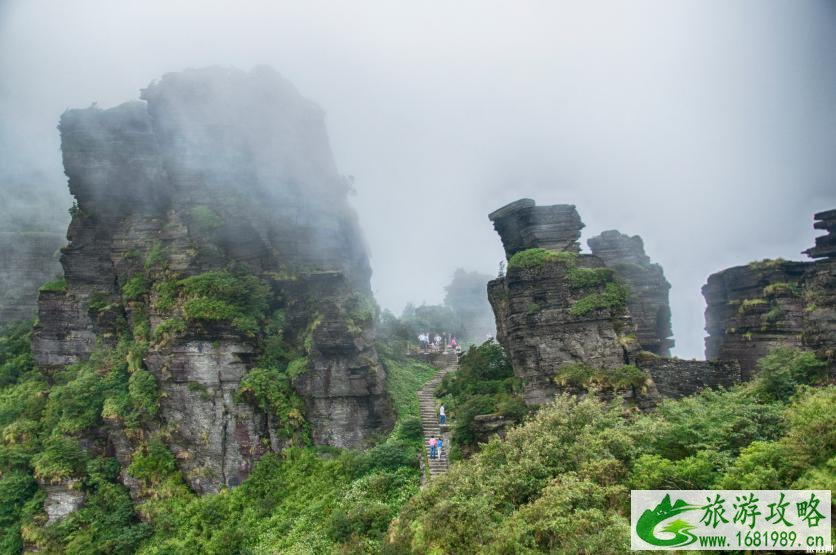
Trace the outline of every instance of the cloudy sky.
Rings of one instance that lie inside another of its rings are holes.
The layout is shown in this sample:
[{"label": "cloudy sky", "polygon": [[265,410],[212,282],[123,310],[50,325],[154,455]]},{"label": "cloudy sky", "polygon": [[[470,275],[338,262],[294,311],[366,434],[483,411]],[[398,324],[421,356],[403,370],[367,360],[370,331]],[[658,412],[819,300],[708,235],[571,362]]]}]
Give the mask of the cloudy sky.
[{"label": "cloudy sky", "polygon": [[583,241],[607,228],[643,236],[649,256],[663,265],[670,283],[678,356],[702,357],[704,305],[699,289],[711,272],[764,257],[802,258],[799,252],[813,243],[812,212],[836,207],[836,3],[832,0],[729,0],[445,2],[218,1],[0,0],[0,187],[15,187],[28,172],[55,186],[50,203],[68,204],[58,151],[57,119],[67,107],[112,106],[138,96],[138,90],[165,72],[209,65],[250,67],[271,64],[325,110],[335,157],[343,174],[355,176],[355,203],[370,247],[377,299],[398,313],[407,301],[438,303],[456,266],[494,274],[503,253],[486,213],[519,197],[532,197],[540,204],[575,203],[586,225]]}]

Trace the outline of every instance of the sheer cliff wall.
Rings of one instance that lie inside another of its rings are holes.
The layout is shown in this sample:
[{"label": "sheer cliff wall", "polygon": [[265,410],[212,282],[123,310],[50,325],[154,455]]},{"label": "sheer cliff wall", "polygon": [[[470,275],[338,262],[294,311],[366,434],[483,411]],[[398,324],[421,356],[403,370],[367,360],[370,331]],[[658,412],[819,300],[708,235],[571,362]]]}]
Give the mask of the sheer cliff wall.
[{"label": "sheer cliff wall", "polygon": [[597,256],[623,280],[628,289],[628,309],[636,325],[636,336],[643,349],[660,356],[670,356],[670,349],[673,345],[669,296],[670,285],[665,278],[662,267],[658,264],[653,264],[645,253],[642,237],[625,235],[615,230],[609,230],[587,241],[593,255]]},{"label": "sheer cliff wall", "polygon": [[[41,293],[33,349],[40,368],[49,375],[89,358],[95,351],[133,342],[134,366],[153,374],[161,394],[159,417],[131,430],[115,416],[102,441],[126,464],[137,444],[160,431],[189,483],[198,492],[217,491],[220,486],[239,484],[265,450],[277,450],[295,439],[297,431],[307,430],[314,443],[358,448],[392,427],[392,408],[384,388],[385,374],[374,349],[374,306],[369,287],[370,272],[365,246],[347,198],[348,188],[333,163],[321,110],[298,94],[291,84],[266,67],[248,72],[211,68],[168,74],[142,91],[142,99],[105,110],[94,108],[66,111],[60,122],[64,166],[76,204],[61,259],[67,287]],[[284,394],[290,407],[280,412],[240,393],[239,386],[256,367],[290,386]]]},{"label": "sheer cliff wall", "polygon": [[650,262],[640,237],[623,235],[617,231],[607,231],[589,241],[593,254],[581,254],[578,242],[583,224],[573,205],[536,206],[533,200],[522,199],[499,209],[489,216],[502,240],[508,260],[507,274],[488,283],[488,294],[496,318],[497,338],[508,353],[515,373],[522,380],[524,400],[529,404],[548,403],[560,390],[584,395],[592,386],[608,390],[598,394],[604,397],[620,396],[642,408],[653,406],[659,394],[676,398],[692,394],[703,388],[734,385],[744,379],[738,361],[686,361],[668,357],[673,344],[668,297],[669,285],[660,266]]},{"label": "sheer cliff wall", "polygon": [[836,222],[836,209],[815,214],[815,228],[827,230],[827,234],[816,238],[816,246],[804,252],[817,260],[810,262],[787,261],[779,259],[754,262],[746,266],[733,267],[711,275],[702,289],[706,302],[706,357],[711,360],[727,361],[736,360],[740,362],[745,380],[757,372],[756,361],[776,346],[792,346],[812,349],[820,358],[828,361],[832,372],[834,368],[834,346],[836,342],[836,244],[833,233]]}]

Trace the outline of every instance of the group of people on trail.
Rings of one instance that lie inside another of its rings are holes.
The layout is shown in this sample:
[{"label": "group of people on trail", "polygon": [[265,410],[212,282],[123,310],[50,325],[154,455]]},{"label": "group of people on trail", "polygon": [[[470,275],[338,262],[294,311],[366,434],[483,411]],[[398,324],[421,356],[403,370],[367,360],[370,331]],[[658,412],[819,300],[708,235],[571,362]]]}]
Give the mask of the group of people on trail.
[{"label": "group of people on trail", "polygon": [[443,438],[441,437],[436,438],[434,434],[428,439],[427,443],[429,450],[429,458],[432,459],[440,458],[443,451]]},{"label": "group of people on trail", "polygon": [[425,352],[445,352],[452,351],[457,353],[461,351],[457,338],[447,333],[442,334],[422,332],[418,336],[418,340],[421,350]]},{"label": "group of people on trail", "polygon": [[[432,459],[440,458],[443,451],[443,439],[441,436],[437,437],[435,435],[431,435],[427,441],[427,445],[429,450],[429,458]],[[446,417],[444,404],[439,407],[438,415],[439,413],[439,424],[443,427],[446,423]]]}]

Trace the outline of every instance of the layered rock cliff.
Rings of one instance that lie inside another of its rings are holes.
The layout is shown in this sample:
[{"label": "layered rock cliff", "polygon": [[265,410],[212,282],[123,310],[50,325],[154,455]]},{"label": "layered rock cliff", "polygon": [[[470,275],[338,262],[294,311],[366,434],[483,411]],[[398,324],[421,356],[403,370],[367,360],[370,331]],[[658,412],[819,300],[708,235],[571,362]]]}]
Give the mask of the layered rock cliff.
[{"label": "layered rock cliff", "polygon": [[578,242],[583,223],[572,205],[538,207],[528,198],[498,209],[489,216],[501,237],[508,256],[508,269],[506,275],[488,283],[489,298],[496,317],[497,337],[510,356],[514,372],[522,381],[524,398],[527,404],[541,404],[551,401],[555,393],[562,391],[583,395],[594,386],[602,398],[620,396],[642,408],[653,406],[659,394],[675,398],[693,394],[706,387],[731,386],[745,379],[740,364],[735,360],[686,361],[668,357],[672,344],[668,292],[670,287],[660,266],[652,263],[645,253],[641,237],[624,235],[616,231],[607,231],[589,241],[593,254],[580,254]]},{"label": "layered rock cliff", "polygon": [[581,365],[595,369],[611,370],[629,363],[632,354],[638,351],[633,324],[626,307],[626,295],[622,286],[614,280],[613,272],[597,256],[580,254],[577,241],[583,224],[573,205],[537,207],[531,200],[521,200],[497,210],[489,216],[501,238],[509,258],[506,275],[488,283],[488,295],[496,317],[497,338],[509,355],[515,374],[523,381],[523,398],[527,404],[549,403],[559,389],[559,374],[570,365]]},{"label": "layered rock cliff", "polygon": [[661,356],[668,356],[673,345],[669,296],[670,285],[665,278],[662,267],[658,264],[653,264],[645,253],[642,237],[625,235],[615,230],[609,230],[596,237],[590,238],[587,242],[593,254],[601,259],[627,285],[629,292],[627,302],[630,313],[636,326],[636,336],[643,349]]},{"label": "layered rock cliff", "polygon": [[754,262],[746,266],[733,267],[711,275],[702,289],[706,302],[706,356],[709,360],[740,361],[744,379],[749,379],[756,371],[757,360],[779,345],[811,348],[833,368],[836,338],[836,270],[833,229],[836,224],[836,209],[816,214],[816,228],[828,230],[828,234],[816,239],[816,246],[806,251],[808,255],[822,259],[814,262],[798,262],[779,259]]},{"label": "layered rock cliff", "polygon": [[41,293],[33,351],[42,371],[52,375],[103,350],[126,349],[130,373],[149,372],[159,391],[159,410],[155,418],[131,424],[115,409],[101,441],[124,463],[156,433],[174,454],[189,484],[200,493],[238,484],[265,450],[277,450],[309,433],[314,443],[357,448],[391,427],[392,411],[384,389],[385,375],[375,353],[369,264],[354,213],[346,200],[348,189],[333,163],[321,111],[272,70],[260,67],[250,72],[212,68],[165,75],[142,92],[142,99],[105,110],[93,108],[65,112],[60,125],[65,170],[76,205],[61,259],[66,285]]}]

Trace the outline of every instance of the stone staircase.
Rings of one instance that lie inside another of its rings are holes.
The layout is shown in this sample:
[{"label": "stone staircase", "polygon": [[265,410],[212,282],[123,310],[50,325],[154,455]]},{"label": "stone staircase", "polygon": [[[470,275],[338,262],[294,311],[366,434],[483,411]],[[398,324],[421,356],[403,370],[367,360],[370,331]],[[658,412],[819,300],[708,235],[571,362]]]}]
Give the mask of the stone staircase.
[{"label": "stone staircase", "polygon": [[447,456],[450,444],[449,426],[439,426],[434,393],[445,375],[456,370],[458,361],[456,353],[436,354],[434,362],[439,368],[439,372],[424,385],[417,393],[419,400],[421,421],[425,445],[427,440],[432,436],[443,438],[443,447],[437,459],[427,459],[429,463],[429,477],[443,473],[448,469],[449,465]]}]

